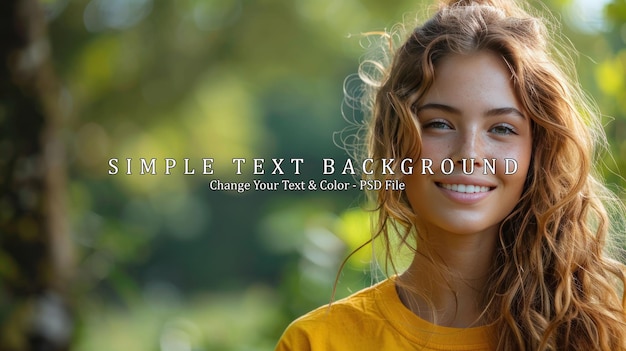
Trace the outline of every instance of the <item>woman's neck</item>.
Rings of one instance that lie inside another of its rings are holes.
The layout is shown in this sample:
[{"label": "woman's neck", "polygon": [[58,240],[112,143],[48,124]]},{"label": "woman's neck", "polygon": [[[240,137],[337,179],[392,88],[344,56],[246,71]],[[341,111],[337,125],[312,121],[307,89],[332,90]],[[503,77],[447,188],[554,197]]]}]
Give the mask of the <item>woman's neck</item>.
[{"label": "woman's neck", "polygon": [[419,245],[411,265],[398,279],[398,292],[401,299],[406,306],[421,318],[439,325],[451,327],[468,327],[486,324],[482,314],[485,308],[485,299],[486,285],[493,270],[493,262],[497,233],[491,232],[471,235],[438,234],[429,236],[427,240],[428,244]]}]

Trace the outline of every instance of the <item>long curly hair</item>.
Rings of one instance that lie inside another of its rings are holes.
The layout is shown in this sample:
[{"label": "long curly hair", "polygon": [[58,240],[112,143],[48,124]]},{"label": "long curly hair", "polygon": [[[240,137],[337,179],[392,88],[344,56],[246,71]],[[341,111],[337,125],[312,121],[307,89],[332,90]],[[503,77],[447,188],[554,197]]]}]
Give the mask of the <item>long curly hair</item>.
[{"label": "long curly hair", "polygon": [[[498,350],[626,350],[626,301],[623,290],[626,282],[624,265],[608,256],[611,208],[622,209],[620,200],[602,184],[593,165],[607,143],[596,108],[577,83],[573,62],[568,55],[572,52],[565,41],[550,35],[558,32],[549,27],[546,21],[514,1],[457,1],[442,4],[432,18],[412,30],[406,39],[398,40],[397,32],[383,34],[390,59],[367,60],[362,63],[361,80],[371,93],[363,101],[365,109],[369,109],[367,157],[375,159],[400,159],[420,154],[421,134],[414,110],[434,82],[437,61],[452,53],[469,54],[483,50],[493,51],[505,61],[512,76],[513,89],[530,120],[533,140],[531,164],[522,195],[516,207],[501,223],[493,273],[489,280],[485,315],[499,333],[493,337]],[[419,242],[415,218],[404,191],[381,190],[372,193],[378,214],[371,240],[384,242],[387,261],[395,266],[392,247],[403,246],[414,249]],[[394,174],[382,174],[379,163],[375,177],[382,180],[401,179],[404,175],[396,168]]]}]

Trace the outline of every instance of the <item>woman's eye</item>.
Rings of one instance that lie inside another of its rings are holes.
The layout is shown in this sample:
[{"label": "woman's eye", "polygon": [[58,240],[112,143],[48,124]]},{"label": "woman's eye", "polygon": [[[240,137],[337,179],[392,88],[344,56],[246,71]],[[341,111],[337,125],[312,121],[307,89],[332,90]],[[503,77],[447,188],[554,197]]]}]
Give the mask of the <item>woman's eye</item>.
[{"label": "woman's eye", "polygon": [[424,124],[424,128],[441,129],[452,129],[452,127],[448,124],[446,122],[440,121],[432,121]]},{"label": "woman's eye", "polygon": [[493,133],[506,135],[513,134],[517,134],[514,128],[510,126],[506,125],[500,125],[493,127],[491,130]]}]

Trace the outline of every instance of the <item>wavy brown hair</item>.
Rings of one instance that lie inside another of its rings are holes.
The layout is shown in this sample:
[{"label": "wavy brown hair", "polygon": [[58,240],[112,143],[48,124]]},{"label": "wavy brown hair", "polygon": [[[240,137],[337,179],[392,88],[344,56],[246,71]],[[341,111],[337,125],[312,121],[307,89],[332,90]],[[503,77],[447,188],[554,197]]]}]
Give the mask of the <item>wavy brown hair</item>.
[{"label": "wavy brown hair", "polygon": [[[515,209],[501,224],[493,272],[488,285],[485,315],[499,333],[493,337],[498,350],[626,350],[626,302],[623,291],[626,280],[622,263],[606,256],[611,222],[608,208],[623,208],[620,202],[599,180],[593,166],[606,141],[597,111],[577,83],[572,60],[566,55],[571,49],[558,38],[551,37],[545,20],[513,1],[457,1],[442,4],[431,19],[416,27],[394,51],[394,34],[383,34],[392,58],[388,65],[382,60],[364,61],[363,66],[379,72],[378,76],[361,71],[361,79],[372,92],[370,100],[363,103],[370,109],[368,156],[376,159],[400,159],[420,154],[421,136],[414,109],[433,83],[438,60],[449,54],[469,54],[483,50],[493,51],[506,62],[511,74],[514,91],[531,121],[533,141],[532,159],[523,193]],[[392,251],[394,243],[414,249],[419,239],[412,210],[403,191],[381,191],[373,193],[378,212],[372,240],[382,240],[385,245],[387,261],[395,266]],[[378,179],[402,179],[401,171],[383,176],[378,168]]]}]

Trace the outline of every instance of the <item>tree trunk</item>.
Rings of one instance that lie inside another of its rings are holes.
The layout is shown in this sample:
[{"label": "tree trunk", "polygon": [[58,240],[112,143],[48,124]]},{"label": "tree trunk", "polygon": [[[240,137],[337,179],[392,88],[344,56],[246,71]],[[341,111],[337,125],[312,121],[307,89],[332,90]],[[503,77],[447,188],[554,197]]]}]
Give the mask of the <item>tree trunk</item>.
[{"label": "tree trunk", "polygon": [[65,176],[64,149],[59,134],[61,113],[59,101],[60,89],[51,64],[50,47],[46,32],[46,21],[37,0],[1,0],[0,6],[0,136],[0,350],[68,350],[74,327],[66,298],[72,265],[71,248],[64,212]]}]

